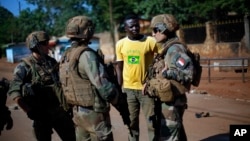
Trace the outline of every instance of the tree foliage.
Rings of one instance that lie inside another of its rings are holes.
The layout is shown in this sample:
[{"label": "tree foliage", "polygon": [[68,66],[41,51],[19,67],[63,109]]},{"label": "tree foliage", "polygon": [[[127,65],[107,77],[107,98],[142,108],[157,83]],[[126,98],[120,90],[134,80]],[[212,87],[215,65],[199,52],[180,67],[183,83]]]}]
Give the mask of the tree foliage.
[{"label": "tree foliage", "polygon": [[11,30],[15,28],[14,27],[15,18],[11,12],[10,12],[5,8],[0,6],[0,16],[1,14],[0,23],[0,45],[4,43],[9,43],[13,41],[13,34],[14,30]]},{"label": "tree foliage", "polygon": [[233,16],[235,17],[243,18],[243,16],[250,13],[249,0],[164,0],[92,0],[67,0],[69,1],[61,0],[25,0],[30,4],[34,4],[37,8],[32,11],[29,9],[23,9],[18,17],[14,17],[7,9],[0,7],[0,13],[1,17],[0,22],[0,42],[10,42],[13,40],[16,42],[25,41],[25,37],[31,32],[35,30],[44,30],[55,36],[63,36],[66,24],[69,18],[79,15],[86,15],[91,17],[96,24],[96,32],[109,31],[114,31],[122,22],[125,16],[130,13],[138,13],[142,18],[150,20],[154,15],[165,13],[173,14],[179,22],[181,24],[203,23],[209,20],[215,21],[218,20],[230,19],[232,16],[227,13],[237,13]]}]

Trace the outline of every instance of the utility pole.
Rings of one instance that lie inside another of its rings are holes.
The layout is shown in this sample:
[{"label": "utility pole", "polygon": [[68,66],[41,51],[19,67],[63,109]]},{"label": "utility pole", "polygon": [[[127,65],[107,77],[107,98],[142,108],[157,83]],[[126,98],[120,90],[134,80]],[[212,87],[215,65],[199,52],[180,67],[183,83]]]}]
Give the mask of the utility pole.
[{"label": "utility pole", "polygon": [[244,21],[245,35],[245,44],[248,51],[250,51],[250,32],[249,34],[250,30],[249,21],[250,18],[248,17],[250,17],[247,13],[244,17]]},{"label": "utility pole", "polygon": [[20,15],[21,8],[21,4],[19,0],[18,1],[18,9],[19,7],[18,11],[19,9],[19,13]]},{"label": "utility pole", "polygon": [[110,31],[112,40],[113,46],[115,46],[115,42],[114,29],[113,15],[112,8],[112,0],[109,0],[109,6],[110,20]]}]

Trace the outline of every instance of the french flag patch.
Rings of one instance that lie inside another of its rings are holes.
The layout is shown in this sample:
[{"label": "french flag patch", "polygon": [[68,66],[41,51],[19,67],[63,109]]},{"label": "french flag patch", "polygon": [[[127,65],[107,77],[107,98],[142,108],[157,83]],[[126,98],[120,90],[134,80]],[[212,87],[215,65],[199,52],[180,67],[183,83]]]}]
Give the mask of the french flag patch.
[{"label": "french flag patch", "polygon": [[179,58],[177,61],[177,62],[180,66],[184,66],[185,64],[185,60],[183,58]]}]

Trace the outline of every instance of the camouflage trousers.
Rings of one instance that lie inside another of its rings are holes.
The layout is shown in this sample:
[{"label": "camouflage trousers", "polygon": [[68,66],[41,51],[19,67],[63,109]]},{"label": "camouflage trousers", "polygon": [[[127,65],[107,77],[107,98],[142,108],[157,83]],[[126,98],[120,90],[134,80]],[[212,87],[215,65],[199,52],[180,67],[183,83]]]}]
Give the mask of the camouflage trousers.
[{"label": "camouflage trousers", "polygon": [[124,88],[123,90],[127,95],[128,109],[129,107],[130,117],[131,122],[130,126],[132,130],[133,135],[132,137],[129,133],[129,140],[132,141],[139,141],[139,120],[140,108],[142,109],[142,113],[143,111],[147,123],[148,131],[149,141],[151,141],[155,140],[156,136],[155,134],[154,121],[155,114],[154,113],[154,99],[151,98],[146,95],[142,95],[142,91],[140,90],[126,89]]},{"label": "camouflage trousers", "polygon": [[76,105],[73,109],[74,117],[73,119],[75,123],[76,127],[76,135],[77,141],[113,141],[112,127],[111,124],[110,118],[109,111],[103,113],[94,111],[93,108],[86,108],[78,106],[76,108]]},{"label": "camouflage trousers", "polygon": [[183,115],[186,108],[186,104],[180,106],[175,106],[174,104],[170,104],[162,103],[161,105],[162,111],[162,115],[160,129],[160,140],[163,141],[187,141],[187,139],[185,131],[183,124]]},{"label": "camouflage trousers", "polygon": [[60,137],[62,141],[74,141],[76,140],[74,124],[72,120],[70,115],[64,111],[62,107],[59,107],[55,108],[50,108],[50,109],[46,111],[46,115],[43,116],[43,118],[35,120],[34,121],[33,123],[34,133],[38,141],[51,141],[51,136],[53,132],[52,128],[53,129],[57,132],[58,136]]}]

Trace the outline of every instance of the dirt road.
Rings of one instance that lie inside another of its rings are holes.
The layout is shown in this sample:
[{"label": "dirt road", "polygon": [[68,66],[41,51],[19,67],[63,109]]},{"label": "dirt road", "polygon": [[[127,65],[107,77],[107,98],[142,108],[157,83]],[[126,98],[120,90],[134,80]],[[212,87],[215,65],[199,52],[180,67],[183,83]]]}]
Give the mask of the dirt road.
[{"label": "dirt road", "polygon": [[[250,125],[250,98],[249,93],[250,87],[250,80],[246,78],[246,83],[242,83],[241,80],[237,74],[221,73],[223,74],[218,74],[219,77],[227,75],[227,77],[217,78],[212,80],[212,83],[208,83],[204,76],[200,86],[201,87],[193,89],[194,93],[188,95],[188,103],[189,107],[186,111],[184,115],[184,124],[189,141],[229,141],[229,126],[235,124],[239,124]],[[3,131],[0,137],[0,141],[35,141],[35,140],[32,134],[32,129],[31,127],[32,123],[27,117],[22,110],[18,109],[14,109],[15,105],[13,103],[9,98],[7,103],[11,110],[14,122],[14,126],[12,130],[8,131]],[[123,124],[120,115],[112,107],[111,112],[111,118],[113,127],[113,131],[115,140],[120,141],[127,141],[127,132],[126,128]],[[0,59],[0,77],[4,76],[7,78],[11,79],[12,75],[13,67],[17,64],[6,63],[4,59]],[[141,125],[140,123],[141,134],[140,141],[148,141],[146,127],[145,123],[145,119],[141,115]],[[196,118],[195,114],[201,112],[208,112],[210,116],[206,117]],[[53,141],[58,141],[60,140],[56,134],[53,134]],[[235,77],[235,74],[237,79],[231,79],[229,76]],[[249,71],[246,76],[249,77]]]},{"label": "dirt road", "polygon": [[[216,96],[195,94],[188,94],[189,103],[189,107],[186,111],[184,115],[184,125],[186,130],[187,136],[189,141],[229,141],[229,129],[230,125],[239,124],[250,125],[250,112],[249,108],[250,106],[250,102],[242,101],[237,101],[233,99],[221,98]],[[14,105],[9,105],[11,110],[14,121],[14,126],[12,130],[8,131],[3,131],[0,137],[0,141],[35,141],[32,131],[31,127],[32,123],[27,117],[21,109],[15,110],[13,108]],[[113,127],[114,139],[117,141],[127,141],[127,132],[126,128],[123,124],[120,116],[117,111],[112,108],[111,113],[111,118]],[[140,123],[141,134],[140,141],[148,141],[146,127],[145,123],[145,119],[141,115],[141,125]],[[202,112],[209,112],[210,116],[206,117],[196,118],[195,113],[199,113]],[[53,134],[53,141],[61,141],[56,134]]]}]

